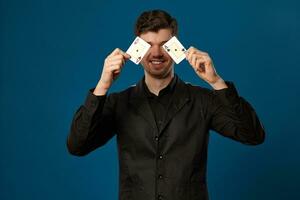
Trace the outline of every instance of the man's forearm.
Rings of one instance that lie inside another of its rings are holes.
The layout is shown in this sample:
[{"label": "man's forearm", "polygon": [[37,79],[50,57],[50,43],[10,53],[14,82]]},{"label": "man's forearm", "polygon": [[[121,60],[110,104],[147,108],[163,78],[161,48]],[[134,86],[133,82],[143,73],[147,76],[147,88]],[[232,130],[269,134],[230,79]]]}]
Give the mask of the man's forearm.
[{"label": "man's forearm", "polygon": [[106,95],[107,91],[108,91],[109,87],[105,87],[101,80],[100,79],[96,87],[93,92],[94,95],[98,96],[102,96]]},{"label": "man's forearm", "polygon": [[223,79],[220,77],[218,80],[213,83],[209,83],[214,90],[220,90],[225,88],[229,88],[228,87]]}]

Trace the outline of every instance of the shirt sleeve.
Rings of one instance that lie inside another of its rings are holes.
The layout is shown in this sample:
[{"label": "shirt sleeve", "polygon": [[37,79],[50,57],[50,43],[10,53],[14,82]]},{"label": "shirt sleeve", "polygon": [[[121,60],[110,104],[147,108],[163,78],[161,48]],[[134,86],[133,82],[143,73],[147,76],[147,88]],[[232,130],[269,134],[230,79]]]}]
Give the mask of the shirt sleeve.
[{"label": "shirt sleeve", "polygon": [[106,95],[101,96],[97,96],[92,93],[94,89],[90,89],[83,105],[81,105],[74,115],[71,125],[70,131],[67,140],[67,147],[70,153],[74,155],[81,156],[85,155],[97,148],[103,145],[110,139],[114,136],[113,122],[114,104],[114,100],[113,95],[106,96]]},{"label": "shirt sleeve", "polygon": [[260,144],[264,142],[265,136],[265,132],[263,126],[260,121],[255,111],[251,105],[243,98],[239,96],[237,91],[233,83],[226,81],[228,88],[223,89],[219,90],[214,90],[213,93],[210,105],[211,105],[211,129],[219,133],[224,136],[235,140],[245,144],[254,145]]}]

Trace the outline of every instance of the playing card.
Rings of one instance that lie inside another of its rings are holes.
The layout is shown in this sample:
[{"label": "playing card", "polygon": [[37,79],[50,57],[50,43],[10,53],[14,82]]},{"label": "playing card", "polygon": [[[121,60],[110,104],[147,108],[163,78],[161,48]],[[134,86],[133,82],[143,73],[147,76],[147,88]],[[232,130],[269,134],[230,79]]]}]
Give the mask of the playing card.
[{"label": "playing card", "polygon": [[184,47],[180,42],[174,35],[170,40],[163,45],[164,50],[168,53],[175,62],[177,64],[178,64],[186,57],[185,54],[186,49]]},{"label": "playing card", "polygon": [[136,37],[135,39],[126,52],[127,53],[131,56],[130,60],[134,62],[135,64],[139,64],[142,59],[147,52],[151,46],[150,44],[149,44],[139,37]]}]

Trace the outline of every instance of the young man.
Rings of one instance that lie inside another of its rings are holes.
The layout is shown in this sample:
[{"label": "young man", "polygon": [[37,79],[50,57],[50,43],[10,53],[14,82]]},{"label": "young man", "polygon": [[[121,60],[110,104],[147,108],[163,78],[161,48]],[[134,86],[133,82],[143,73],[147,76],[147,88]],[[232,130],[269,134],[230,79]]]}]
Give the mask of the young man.
[{"label": "young man", "polygon": [[193,47],[189,48],[186,53],[186,59],[199,77],[211,85],[213,90],[187,84],[174,74],[173,62],[170,56],[163,50],[162,45],[168,41],[172,36],[177,35],[177,21],[164,11],[158,10],[143,12],[136,22],[135,33],[152,46],[141,62],[144,69],[144,76],[137,85],[118,93],[106,94],[113,82],[121,72],[124,64],[131,57],[118,48],[113,51],[105,60],[101,77],[95,89],[91,89],[83,106],[79,108],[74,117],[67,143],[69,151],[72,155],[82,156],[103,145],[116,134],[117,138],[120,170],[119,200],[152,200],[156,199],[181,200],[208,200],[206,177],[207,152],[210,129],[230,138],[245,144],[254,145],[260,144],[264,141],[265,133],[254,110],[249,103],[238,95],[233,83],[225,81],[217,74],[212,61],[208,54]]}]

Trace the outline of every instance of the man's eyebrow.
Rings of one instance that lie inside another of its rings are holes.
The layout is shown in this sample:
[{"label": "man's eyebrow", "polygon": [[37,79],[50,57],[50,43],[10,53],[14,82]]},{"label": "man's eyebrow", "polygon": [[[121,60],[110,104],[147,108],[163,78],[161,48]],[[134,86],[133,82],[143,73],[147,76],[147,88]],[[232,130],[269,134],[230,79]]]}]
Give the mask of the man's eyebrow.
[{"label": "man's eyebrow", "polygon": [[[169,40],[167,40],[160,42],[159,45],[162,45],[168,41]],[[146,42],[149,43],[152,47],[153,43],[151,42]]]}]

